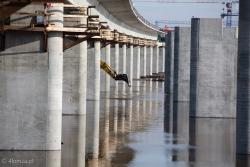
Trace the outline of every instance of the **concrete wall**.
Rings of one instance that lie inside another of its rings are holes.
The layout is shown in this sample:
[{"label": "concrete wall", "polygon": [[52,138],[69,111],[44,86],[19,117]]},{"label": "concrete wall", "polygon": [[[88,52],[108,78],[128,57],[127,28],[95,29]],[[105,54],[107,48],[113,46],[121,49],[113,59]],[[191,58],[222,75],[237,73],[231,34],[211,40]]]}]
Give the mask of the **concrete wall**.
[{"label": "concrete wall", "polygon": [[236,75],[237,41],[235,34],[235,29],[222,29],[222,19],[192,19],[191,46],[191,70],[190,81],[190,115],[196,117],[225,117],[236,118]]},{"label": "concrete wall", "polygon": [[63,80],[63,114],[75,114],[78,112],[79,108],[78,109],[79,99],[79,93],[78,95],[79,87],[79,59],[80,49],[79,45],[78,45],[69,49],[64,52],[64,60],[63,65],[64,63]]},{"label": "concrete wall", "polygon": [[0,53],[0,78],[1,82],[0,87],[0,106],[1,110],[0,123],[0,133],[2,134],[0,137],[0,149],[12,149],[41,150],[46,149],[46,130],[47,126],[48,102],[48,54],[42,52],[43,48],[43,34],[27,32],[6,32],[6,50]]},{"label": "concrete wall", "polygon": [[174,53],[174,86],[174,93],[173,98],[174,96],[174,101],[189,101],[189,97],[190,77],[190,48],[191,42],[190,44],[191,38],[191,29],[187,27],[177,27],[175,28]]}]

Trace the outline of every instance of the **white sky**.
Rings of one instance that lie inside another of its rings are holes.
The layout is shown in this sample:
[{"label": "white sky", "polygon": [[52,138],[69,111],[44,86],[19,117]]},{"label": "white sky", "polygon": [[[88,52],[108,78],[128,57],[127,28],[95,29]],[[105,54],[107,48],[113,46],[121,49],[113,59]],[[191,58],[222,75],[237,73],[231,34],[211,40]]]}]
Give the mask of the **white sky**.
[{"label": "white sky", "polygon": [[135,7],[142,16],[152,23],[155,23],[156,20],[169,20],[186,21],[190,21],[192,17],[192,16],[202,18],[220,18],[220,14],[222,13],[222,9],[225,5],[221,4],[201,3],[203,4],[193,3],[189,4],[185,3],[159,3],[139,2],[134,2]]}]

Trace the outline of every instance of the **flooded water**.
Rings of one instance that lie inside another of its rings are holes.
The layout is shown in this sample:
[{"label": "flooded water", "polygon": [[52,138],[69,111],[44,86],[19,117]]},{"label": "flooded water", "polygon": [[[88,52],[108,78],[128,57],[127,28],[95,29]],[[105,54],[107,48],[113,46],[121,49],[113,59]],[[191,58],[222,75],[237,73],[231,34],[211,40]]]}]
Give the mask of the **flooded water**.
[{"label": "flooded water", "polygon": [[249,162],[249,157],[240,156],[236,156],[235,135],[236,119],[224,119],[206,118],[190,119],[188,113],[188,103],[174,103],[174,105],[168,105],[163,94],[163,82],[137,81],[132,90],[128,89],[124,92],[113,89],[109,92],[102,92],[100,101],[88,101],[88,108],[86,116],[63,115],[62,147],[62,151],[0,151],[1,166],[8,167],[17,166],[24,167],[28,166],[33,167],[246,167],[250,166]]}]

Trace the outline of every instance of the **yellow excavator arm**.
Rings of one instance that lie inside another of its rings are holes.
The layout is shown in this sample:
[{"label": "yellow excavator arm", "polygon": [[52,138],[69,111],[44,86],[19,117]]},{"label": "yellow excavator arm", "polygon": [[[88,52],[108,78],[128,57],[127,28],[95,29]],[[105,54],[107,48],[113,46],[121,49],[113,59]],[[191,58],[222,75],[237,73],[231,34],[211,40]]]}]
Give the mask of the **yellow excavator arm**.
[{"label": "yellow excavator arm", "polygon": [[101,59],[100,64],[101,69],[102,69],[114,79],[117,80],[121,80],[127,83],[128,85],[129,86],[130,86],[130,82],[129,82],[127,74],[117,74],[117,72],[113,69],[105,62],[102,60]]}]

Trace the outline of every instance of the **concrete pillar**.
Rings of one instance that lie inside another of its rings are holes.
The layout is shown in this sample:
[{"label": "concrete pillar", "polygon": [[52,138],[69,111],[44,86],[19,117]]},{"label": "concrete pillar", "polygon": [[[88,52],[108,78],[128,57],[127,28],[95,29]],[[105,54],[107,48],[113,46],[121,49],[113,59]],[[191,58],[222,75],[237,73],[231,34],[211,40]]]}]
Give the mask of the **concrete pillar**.
[{"label": "concrete pillar", "polygon": [[211,117],[236,118],[236,83],[237,41],[235,35],[236,29],[222,29],[222,19],[192,19],[191,42],[191,52],[190,91],[190,116],[195,117]]},{"label": "concrete pillar", "polygon": [[165,38],[166,38],[166,45],[165,60],[165,89],[165,94],[169,95],[173,93],[173,85],[174,67],[174,32],[171,32],[167,34]]},{"label": "concrete pillar", "polygon": [[191,33],[191,29],[188,27],[176,27],[175,30],[175,36],[174,43],[175,41],[174,54],[174,86],[174,93],[173,95],[174,101],[189,101],[190,79],[190,51]]},{"label": "concrete pillar", "polygon": [[165,59],[165,75],[164,90],[165,96],[164,109],[165,107],[164,116],[164,131],[170,133],[172,133],[173,127],[173,85],[174,67],[174,32],[169,32],[165,37],[166,42]]},{"label": "concrete pillar", "polygon": [[153,71],[153,48],[151,45],[149,49],[150,49],[149,65],[149,75],[152,75]]},{"label": "concrete pillar", "polygon": [[161,67],[162,67],[160,72],[164,72],[165,70],[165,51],[166,49],[164,45],[161,49],[162,50],[161,54],[162,52],[162,62],[159,62],[163,64],[162,65]]},{"label": "concrete pillar", "polygon": [[83,41],[83,42],[78,45],[80,45],[79,62],[79,95],[79,114],[86,114],[86,102],[87,84],[87,41]]},{"label": "concrete pillar", "polygon": [[250,91],[249,93],[250,87],[250,83],[249,85],[250,79],[250,61],[249,63],[250,57],[250,47],[249,49],[250,38],[249,33],[250,35],[250,1],[245,1],[241,0],[239,6],[240,13],[239,18],[239,29],[238,52],[238,67],[237,90],[237,131],[236,129],[237,135],[237,153],[240,154],[250,154],[250,134],[249,130],[250,124],[249,125],[250,120],[249,111]]},{"label": "concrete pillar", "polygon": [[147,65],[146,67],[147,62],[147,58],[146,60],[147,54],[147,46],[144,46],[143,49],[143,72],[142,76],[145,77],[147,75],[146,71]]},{"label": "concrete pillar", "polygon": [[[47,125],[46,132],[47,130],[46,138],[47,136],[46,145],[46,150],[61,150],[61,141],[62,119],[62,99],[63,67],[63,32],[49,32],[48,35],[48,53],[49,61],[48,59],[49,64],[48,77],[48,106]],[[59,27],[63,27],[63,5],[58,3],[59,4],[53,4],[53,7],[50,7],[48,10],[49,13],[53,13],[49,18],[49,23]]]},{"label": "concrete pillar", "polygon": [[[119,43],[116,43],[115,46],[115,61],[114,68],[117,73],[119,73]],[[115,82],[115,86],[118,87],[118,82]]]},{"label": "concrete pillar", "polygon": [[[105,57],[106,59],[105,60],[108,65],[111,65],[111,61],[110,56],[111,45],[109,43],[107,46],[106,44],[105,50],[105,54],[106,52]],[[107,73],[105,76],[105,91],[108,92],[110,91],[110,77]]]},{"label": "concrete pillar", "polygon": [[155,60],[154,58],[155,62],[155,73],[158,73],[159,71],[159,47],[157,46],[155,46]]},{"label": "concrete pillar", "polygon": [[137,46],[136,49],[136,79],[140,79],[140,46]]},{"label": "concrete pillar", "polygon": [[[127,55],[127,46],[128,45],[124,44],[122,46],[122,73],[125,74],[127,73],[126,67]],[[122,89],[122,91],[125,91],[126,89],[126,84],[127,83],[123,82]]]},{"label": "concrete pillar", "polygon": [[134,49],[133,45],[130,45],[130,47],[129,60],[128,58],[129,62],[128,60],[129,71],[128,76],[129,74],[129,80],[131,83],[132,86],[133,76],[133,58],[134,54],[133,56],[134,50]]},{"label": "concrete pillar", "polygon": [[100,41],[95,41],[94,45],[95,49],[94,58],[94,73],[93,71],[94,79],[94,100],[100,100],[100,55],[101,57],[100,52]]}]

